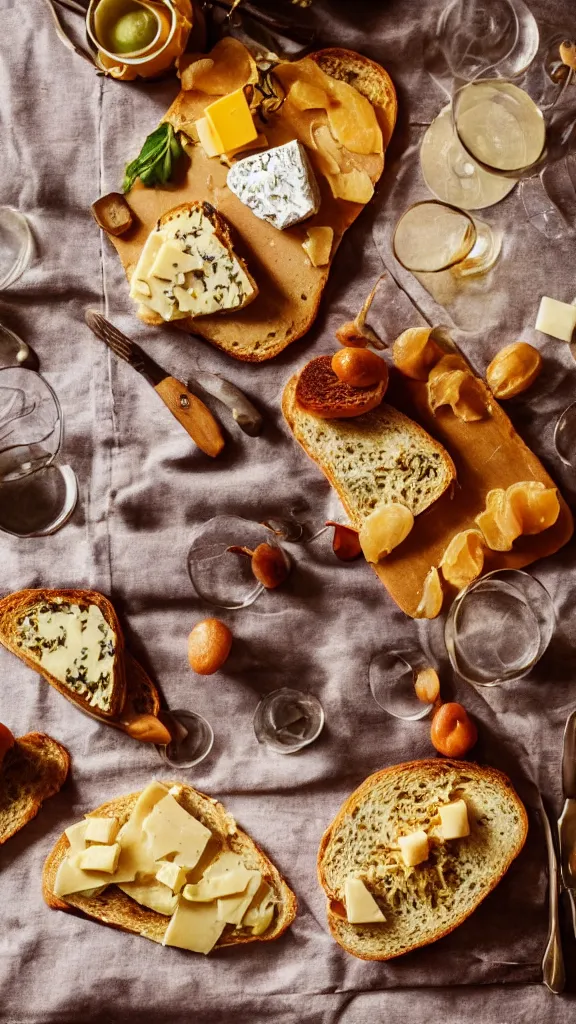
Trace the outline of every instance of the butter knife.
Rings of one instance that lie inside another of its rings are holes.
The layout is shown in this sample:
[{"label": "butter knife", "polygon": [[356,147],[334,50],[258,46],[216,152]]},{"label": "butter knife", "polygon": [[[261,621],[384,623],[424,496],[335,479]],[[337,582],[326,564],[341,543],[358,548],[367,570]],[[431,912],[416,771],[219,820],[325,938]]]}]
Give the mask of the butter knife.
[{"label": "butter knife", "polygon": [[216,457],[221,451],[225,443],[219,424],[204,403],[189,391],[185,384],[170,375],[143,351],[140,347],[121,332],[99,312],[90,309],[85,312],[86,323],[93,333],[101,340],[119,357],[128,363],[148,381],[173,415],[181,424],[198,447],[211,457]]},{"label": "butter knife", "polygon": [[560,851],[560,871],[562,884],[570,899],[573,929],[576,937],[576,708],[568,717],[564,731],[562,765],[562,782],[565,801],[561,815],[558,821],[558,828]]}]

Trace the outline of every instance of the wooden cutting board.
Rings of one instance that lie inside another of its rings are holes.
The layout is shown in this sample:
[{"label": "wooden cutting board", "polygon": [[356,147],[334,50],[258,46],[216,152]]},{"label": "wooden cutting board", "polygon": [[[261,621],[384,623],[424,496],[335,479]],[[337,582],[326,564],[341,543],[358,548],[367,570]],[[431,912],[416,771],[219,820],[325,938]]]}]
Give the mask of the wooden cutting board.
[{"label": "wooden cutting board", "polygon": [[[520,481],[537,480],[549,487],[557,487],[538,459],[520,438],[508,417],[484,383],[480,381],[492,408],[492,415],[480,421],[466,423],[458,419],[449,407],[441,407],[433,413],[429,406],[426,383],[410,380],[393,371],[386,399],[422,424],[448,451],[456,465],[457,483],[452,493],[448,492],[417,518],[412,532],[399,548],[388,556],[375,570],[396,603],[409,615],[414,616],[421,597],[425,578],[431,567],[438,567],[449,541],[460,531],[477,527],[475,517],[484,510],[487,492],[496,488],[503,488]],[[574,525],[572,513],[560,494],[560,512],[557,522],[542,534],[518,538],[511,552],[486,552],[484,571],[524,567],[559,550],[572,536]],[[447,605],[456,594],[456,589],[444,583]]]}]

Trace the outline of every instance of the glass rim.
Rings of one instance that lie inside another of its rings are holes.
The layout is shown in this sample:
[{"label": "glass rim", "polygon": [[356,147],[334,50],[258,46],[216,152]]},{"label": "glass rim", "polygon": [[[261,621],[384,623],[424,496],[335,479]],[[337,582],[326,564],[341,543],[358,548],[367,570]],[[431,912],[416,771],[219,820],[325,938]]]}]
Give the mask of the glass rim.
[{"label": "glass rim", "polygon": [[564,465],[572,469],[575,468],[576,463],[571,462],[562,455],[558,445],[558,435],[561,428],[561,425],[567,416],[572,412],[572,416],[576,416],[576,400],[564,408],[556,422],[554,429],[553,438],[554,446],[556,453]]},{"label": "glass rim", "polygon": [[[372,676],[372,667],[379,657],[395,657],[404,663],[413,676],[413,687],[415,687],[416,679],[419,671],[428,667],[435,668],[429,663],[431,659],[426,659],[422,650],[416,646],[401,647],[379,650],[371,657],[368,669],[368,684],[371,696],[379,708],[392,717],[401,721],[419,721],[428,716],[434,706],[434,702],[424,702],[419,700],[414,689],[415,703],[421,706],[419,710],[407,715],[396,713],[378,699],[374,691]],[[421,662],[420,666],[409,659],[415,655],[416,661]]]},{"label": "glass rim", "polygon": [[[548,134],[544,115],[538,106],[525,90],[508,78],[499,78],[479,78],[467,83],[457,89],[451,98],[450,107],[453,126],[458,140],[465,151],[478,166],[487,172],[498,176],[511,178],[516,180],[533,172],[540,166],[546,154],[547,148]],[[531,163],[508,169],[499,168],[484,161],[475,154],[464,141],[458,128],[457,119],[458,104],[464,91],[476,85],[496,83],[508,85],[519,92],[523,92],[530,100],[543,121],[545,129],[545,135],[542,149],[536,159]]]},{"label": "glass rim", "polygon": [[[57,431],[58,435],[57,445],[55,450],[44,464],[30,471],[24,472],[6,481],[0,481],[0,486],[4,483],[9,483],[24,479],[50,467],[54,462],[60,453],[63,441],[63,417],[62,408],[54,388],[40,372],[29,367],[14,365],[0,367],[0,388],[2,384],[1,375],[8,372],[14,372],[31,374],[40,379],[52,397],[56,411],[56,419],[52,430],[38,441],[43,441],[50,437]],[[19,444],[12,444],[2,449],[2,452],[9,452],[23,446]]]},{"label": "glass rim", "polygon": [[[462,263],[470,254],[477,240],[477,229],[474,220],[467,211],[461,209],[449,203],[434,198],[418,201],[412,204],[402,213],[395,226],[392,241],[392,248],[395,257],[404,269],[412,273],[440,273]],[[429,206],[433,205],[442,207],[465,218],[471,227],[473,236],[470,246],[467,251],[440,267],[433,270],[407,266],[399,256],[396,247],[396,235],[399,227],[404,218],[416,208],[424,205]]]},{"label": "glass rim", "polygon": [[[541,592],[552,618],[553,628],[556,623],[556,615],[551,595],[543,583],[533,575],[520,568],[512,567],[493,570],[485,575],[473,581],[457,595],[452,604],[447,615],[444,630],[444,640],[451,666],[458,676],[475,687],[488,688],[508,682],[514,682],[522,678],[529,673],[543,655],[550,641],[550,637],[543,650],[539,650],[526,666],[519,671],[508,674],[504,673],[494,680],[479,680],[464,674],[460,666],[456,654],[454,638],[450,631],[456,628],[456,618],[465,598],[480,585],[504,574],[513,574],[529,580],[534,583]],[[498,579],[494,582],[499,582],[515,591],[528,607],[540,632],[541,628],[538,619],[531,606],[518,586],[506,580]]]}]

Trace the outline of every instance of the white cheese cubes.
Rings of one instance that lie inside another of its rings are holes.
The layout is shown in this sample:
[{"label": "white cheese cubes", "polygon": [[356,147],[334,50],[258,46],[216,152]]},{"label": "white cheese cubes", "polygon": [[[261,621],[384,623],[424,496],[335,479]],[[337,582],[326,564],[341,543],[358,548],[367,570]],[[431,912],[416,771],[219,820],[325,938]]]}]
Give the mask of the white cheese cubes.
[{"label": "white cheese cubes", "polygon": [[231,167],[227,176],[228,187],[256,216],[277,228],[283,230],[306,219],[318,211],[320,202],[319,188],[302,144],[297,139],[285,144],[240,160]]},{"label": "white cheese cubes", "polygon": [[115,841],[119,828],[119,821],[114,817],[99,818],[93,817],[87,819],[84,837],[86,843],[110,844]]},{"label": "white cheese cubes", "polygon": [[398,838],[398,843],[403,861],[405,865],[410,867],[418,865],[427,859],[429,854],[429,843],[427,834],[422,830],[417,831]]},{"label": "white cheese cubes", "polygon": [[465,837],[470,834],[467,806],[463,799],[459,799],[448,804],[439,807],[438,812],[441,821],[439,832],[443,839],[447,840]]},{"label": "white cheese cubes", "polygon": [[131,279],[130,296],[142,306],[158,314],[167,322],[190,316],[199,316],[236,309],[245,305],[257,295],[257,289],[228,243],[216,211],[208,203],[192,204],[173,215],[149,235]]},{"label": "white cheese cubes", "polygon": [[539,331],[560,340],[570,342],[576,325],[576,306],[565,303],[545,296],[541,300],[535,327]]},{"label": "white cheese cubes", "polygon": [[94,845],[89,847],[84,851],[78,855],[78,867],[83,871],[90,871],[101,872],[112,875],[116,870],[120,853],[120,845],[116,843],[112,845]]},{"label": "white cheese cubes", "polygon": [[348,923],[357,924],[380,923],[386,921],[383,913],[361,879],[351,876],[345,879],[345,900]]},{"label": "white cheese cubes", "polygon": [[171,889],[174,894],[179,893],[185,884],[187,873],[184,868],[170,861],[162,861],[156,873],[156,879]]}]

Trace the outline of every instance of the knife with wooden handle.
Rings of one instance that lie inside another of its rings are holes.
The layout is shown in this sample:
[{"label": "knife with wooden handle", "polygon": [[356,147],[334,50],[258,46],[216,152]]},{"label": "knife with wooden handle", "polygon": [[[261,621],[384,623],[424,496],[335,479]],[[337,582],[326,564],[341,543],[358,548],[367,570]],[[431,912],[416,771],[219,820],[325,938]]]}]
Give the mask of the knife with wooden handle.
[{"label": "knife with wooden handle", "polygon": [[219,424],[205,404],[188,390],[185,384],[170,375],[143,351],[140,347],[121,332],[99,312],[90,309],[85,312],[86,323],[93,333],[101,340],[119,357],[128,363],[148,381],[173,415],[180,423],[198,447],[211,457],[216,457],[221,451],[225,443]]}]

